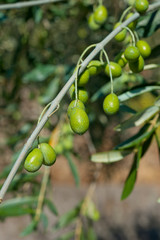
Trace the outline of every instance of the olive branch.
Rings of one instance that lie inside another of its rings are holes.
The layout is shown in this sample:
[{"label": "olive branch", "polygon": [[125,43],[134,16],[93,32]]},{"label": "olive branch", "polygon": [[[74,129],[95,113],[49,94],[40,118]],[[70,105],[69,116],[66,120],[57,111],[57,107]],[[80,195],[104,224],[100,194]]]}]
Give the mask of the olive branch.
[{"label": "olive branch", "polygon": [[[50,106],[43,116],[33,132],[32,133],[28,139],[21,152],[18,158],[12,168],[2,187],[0,191],[0,201],[1,203],[3,199],[7,190],[15,175],[20,165],[26,156],[33,143],[37,137],[54,110],[56,109],[60,102],[63,98],[68,90],[75,80],[76,78],[76,72],[73,73],[73,74],[58,94],[55,99],[51,102]],[[95,43],[95,48],[91,52],[84,60],[81,64],[81,66],[78,72],[79,76],[82,73],[92,59],[102,50],[103,50],[106,45],[121,31],[129,24],[137,19],[141,16],[140,14],[136,12],[129,18],[122,23],[108,35],[100,42],[96,44]],[[160,8],[160,1],[150,5],[148,10],[146,13],[156,10],[156,9]],[[55,2],[61,1],[59,0],[54,0],[46,1],[48,0],[43,0],[43,4],[44,3]],[[34,1],[32,2],[37,2],[42,3],[42,1]],[[1,10],[3,5],[0,5]],[[9,7],[9,4],[5,4],[8,5]],[[18,4],[17,7],[18,9]],[[7,8],[2,8],[5,9]]]}]

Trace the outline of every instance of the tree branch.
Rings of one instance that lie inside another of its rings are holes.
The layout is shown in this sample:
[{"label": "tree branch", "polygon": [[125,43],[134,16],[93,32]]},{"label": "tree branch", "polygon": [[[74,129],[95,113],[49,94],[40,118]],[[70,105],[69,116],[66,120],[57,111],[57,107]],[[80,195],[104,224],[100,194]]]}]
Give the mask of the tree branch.
[{"label": "tree branch", "polygon": [[37,1],[32,1],[24,2],[9,4],[0,4],[0,10],[16,9],[21,8],[34,6],[39,5],[48,4],[53,2],[54,3],[63,1],[67,1],[65,0],[35,0]]},{"label": "tree branch", "polygon": [[[26,156],[28,151],[31,147],[36,138],[44,126],[52,112],[56,109],[56,107],[60,102],[73,83],[75,79],[76,75],[76,73],[74,73],[67,82],[56,97],[52,102],[49,108],[44,115],[39,123],[34,130],[26,143],[23,148],[19,156],[10,172],[1,189],[0,194],[0,202],[2,201],[5,194],[8,188],[18,169],[20,165]],[[96,44],[96,46],[93,51],[89,54],[83,62],[79,72],[80,75],[84,70],[88,64],[104,47],[106,45],[125,27],[130,23],[140,17],[140,13],[134,13],[130,18],[125,21],[119,26],[114,30],[105,38],[100,42]],[[160,1],[150,5],[150,6],[147,12],[149,12],[158,9],[160,6]]]}]

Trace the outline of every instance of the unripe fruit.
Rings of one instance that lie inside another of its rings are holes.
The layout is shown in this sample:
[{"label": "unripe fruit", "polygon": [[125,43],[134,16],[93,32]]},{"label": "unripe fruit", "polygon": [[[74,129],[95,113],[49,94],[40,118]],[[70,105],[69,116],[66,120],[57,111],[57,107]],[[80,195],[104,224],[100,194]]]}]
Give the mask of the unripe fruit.
[{"label": "unripe fruit", "polygon": [[89,72],[89,75],[92,76],[97,74],[101,71],[102,67],[102,63],[98,60],[94,60],[90,61],[90,62],[87,67]]},{"label": "unripe fruit", "polygon": [[[88,100],[88,93],[85,89],[81,87],[82,88],[78,88],[78,99],[84,103],[85,104]],[[76,86],[72,85],[69,91],[70,95],[70,96],[74,101],[75,97],[75,87]]]},{"label": "unripe fruit", "polygon": [[100,28],[100,25],[95,22],[93,14],[91,14],[88,19],[88,25],[91,30],[96,30]]},{"label": "unripe fruit", "polygon": [[54,150],[49,144],[45,143],[41,143],[40,145],[40,149],[43,155],[43,164],[47,166],[50,166],[54,164],[56,160],[56,154]]},{"label": "unripe fruit", "polygon": [[125,65],[127,64],[127,61],[124,55],[124,52],[120,52],[115,58],[115,60],[122,68],[126,66]]},{"label": "unripe fruit", "polygon": [[135,73],[137,73],[141,72],[144,68],[144,60],[142,56],[140,56],[136,62],[130,62],[129,65],[131,71]]},{"label": "unripe fruit", "polygon": [[130,47],[127,47],[124,53],[125,58],[130,62],[136,62],[138,59],[140,55],[140,53],[137,47],[132,46],[128,46]]},{"label": "unripe fruit", "polygon": [[[132,31],[136,28],[137,22],[137,20],[134,21],[129,24],[128,25],[128,29],[129,27]],[[133,14],[134,13],[130,13],[126,16],[126,20],[132,16]]]},{"label": "unripe fruit", "polygon": [[[128,30],[124,29],[122,31],[118,33],[115,37],[116,40],[120,42],[123,41],[126,37],[127,31]],[[114,29],[115,29],[120,25],[122,24],[119,22],[115,24]]]},{"label": "unripe fruit", "polygon": [[136,47],[137,46],[139,50],[141,55],[142,55],[143,58],[146,58],[150,56],[151,52],[151,48],[149,44],[145,41],[141,40],[140,40],[136,43]]},{"label": "unripe fruit", "polygon": [[148,0],[136,0],[135,3],[135,9],[141,14],[145,13],[147,10],[149,6],[149,4]]},{"label": "unripe fruit", "polygon": [[84,111],[85,109],[85,107],[82,101],[78,100],[73,100],[69,105],[67,112],[68,117],[70,117],[71,112],[75,106],[76,107],[83,109]]},{"label": "unripe fruit", "polygon": [[25,170],[27,170],[29,172],[34,172],[38,170],[42,165],[43,161],[43,155],[40,149],[36,148],[34,149],[30,152],[25,160],[24,165]]},{"label": "unripe fruit", "polygon": [[84,133],[88,130],[89,126],[89,121],[88,117],[86,113],[83,109],[78,108],[74,108],[71,113],[70,116],[70,124],[72,129],[75,133],[80,134],[80,135]]},{"label": "unripe fruit", "polygon": [[[117,77],[121,76],[122,72],[122,69],[120,65],[114,62],[110,62],[111,71],[112,73],[112,77],[116,78]],[[107,64],[105,68],[105,73],[109,76],[110,76],[109,65]]]},{"label": "unripe fruit", "polygon": [[94,19],[94,21],[98,24],[103,24],[106,20],[108,16],[108,12],[105,6],[103,5],[99,5],[95,10],[93,15]]},{"label": "unripe fruit", "polygon": [[78,77],[78,86],[81,87],[87,84],[87,83],[89,79],[89,72],[90,71],[86,70]]},{"label": "unripe fruit", "polygon": [[107,95],[104,100],[103,105],[104,112],[109,115],[115,114],[119,109],[119,100],[116,94],[112,93],[108,95]]}]

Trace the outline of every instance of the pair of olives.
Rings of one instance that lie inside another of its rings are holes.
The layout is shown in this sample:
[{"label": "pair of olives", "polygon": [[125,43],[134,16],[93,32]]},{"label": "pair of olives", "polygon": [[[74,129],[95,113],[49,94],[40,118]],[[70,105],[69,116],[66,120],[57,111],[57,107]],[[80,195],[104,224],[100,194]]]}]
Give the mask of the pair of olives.
[{"label": "pair of olives", "polygon": [[148,58],[151,53],[151,49],[149,45],[146,41],[140,40],[136,43],[136,46],[131,46],[127,47],[125,51],[124,50],[124,55],[127,60],[129,63],[130,70],[135,73],[137,73],[141,72],[144,68],[144,58]]},{"label": "pair of olives", "polygon": [[94,12],[89,16],[88,23],[89,28],[93,30],[96,30],[100,28],[102,24],[104,24],[107,19],[108,15],[108,12],[105,6],[104,5],[100,5],[96,8],[95,8]]},{"label": "pair of olives", "polygon": [[45,143],[41,143],[40,145],[39,143],[39,148],[36,148],[34,149],[30,152],[25,160],[24,165],[25,170],[27,170],[29,172],[35,172],[40,169],[40,168],[42,165],[43,164],[47,166],[50,166],[54,164],[56,160],[56,154],[54,150],[49,144]]}]

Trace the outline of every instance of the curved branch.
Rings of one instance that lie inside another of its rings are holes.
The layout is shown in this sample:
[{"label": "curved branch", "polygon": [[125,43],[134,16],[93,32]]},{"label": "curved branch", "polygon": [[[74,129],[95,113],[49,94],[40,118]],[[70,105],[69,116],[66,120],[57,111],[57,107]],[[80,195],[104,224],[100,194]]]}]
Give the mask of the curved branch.
[{"label": "curved branch", "polygon": [[[19,156],[10,172],[1,189],[0,194],[0,202],[2,201],[5,194],[19,167],[22,162],[27,154],[28,151],[31,147],[36,138],[44,126],[52,112],[54,111],[56,107],[60,102],[75,80],[76,74],[75,72],[70,78],[63,88],[61,90],[54,100],[52,101],[51,105],[44,115],[39,123],[34,130],[26,143],[23,148]],[[88,64],[104,47],[106,45],[125,27],[130,23],[140,17],[140,13],[134,13],[130,18],[125,21],[119,26],[114,30],[105,38],[100,42],[96,44],[96,46],[93,51],[89,54],[83,62],[79,72],[80,75],[84,70]],[[150,6],[147,12],[149,12],[158,9],[160,6],[160,1],[150,5]]]},{"label": "curved branch", "polygon": [[0,10],[16,9],[20,8],[29,7],[33,6],[46,4],[59,2],[64,1],[66,0],[35,0],[37,1],[32,1],[24,2],[9,4],[0,4]]}]

